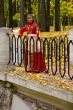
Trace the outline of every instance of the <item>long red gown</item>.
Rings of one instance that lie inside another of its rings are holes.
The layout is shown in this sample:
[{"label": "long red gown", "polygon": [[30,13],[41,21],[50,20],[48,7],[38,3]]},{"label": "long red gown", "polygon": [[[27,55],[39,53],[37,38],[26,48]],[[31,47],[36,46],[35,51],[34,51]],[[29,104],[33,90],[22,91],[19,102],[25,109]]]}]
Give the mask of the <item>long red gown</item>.
[{"label": "long red gown", "polygon": [[[43,72],[45,70],[46,67],[45,66],[44,56],[43,56],[43,53],[41,51],[39,51],[38,52],[36,51],[36,52],[30,54],[31,55],[31,65],[32,65],[32,67],[30,67],[30,71],[32,71],[32,72]],[[34,34],[37,35],[37,39],[39,37],[39,28],[38,25],[36,23],[30,23],[24,27],[19,30],[19,33],[22,38],[22,36],[25,31],[27,32],[27,36],[29,36],[30,34]],[[26,54],[26,51],[24,55],[24,62],[26,65],[28,59],[27,59],[27,54]],[[28,48],[28,44],[27,44],[27,48]],[[35,37],[35,36],[32,36]],[[29,37],[28,38],[29,39]],[[27,60],[26,59],[27,59]]]}]

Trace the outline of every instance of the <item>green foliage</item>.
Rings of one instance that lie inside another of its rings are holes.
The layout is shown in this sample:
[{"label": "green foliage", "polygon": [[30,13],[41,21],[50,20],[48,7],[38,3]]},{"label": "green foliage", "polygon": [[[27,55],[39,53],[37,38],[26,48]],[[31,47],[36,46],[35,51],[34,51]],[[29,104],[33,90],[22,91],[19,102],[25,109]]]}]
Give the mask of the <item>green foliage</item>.
[{"label": "green foliage", "polygon": [[20,13],[18,11],[13,17],[14,20],[20,20]]},{"label": "green foliage", "polygon": [[55,15],[55,0],[51,0],[50,3],[50,9],[51,7],[50,11],[50,15],[53,16]]},{"label": "green foliage", "polygon": [[73,2],[71,1],[66,2],[68,1],[61,1],[61,9],[60,7],[61,11],[61,16],[69,16],[73,17]]},{"label": "green foliage", "polygon": [[[69,16],[73,17],[73,1],[72,0],[68,1],[64,0],[59,0],[61,1],[60,4],[60,15],[63,16]],[[51,0],[50,4],[51,10],[50,8],[51,16],[53,16],[55,15],[55,0]]]},{"label": "green foliage", "polygon": [[35,16],[36,21],[38,22],[38,0],[33,0],[35,1],[32,0],[32,6],[31,4],[32,10],[32,12]]},{"label": "green foliage", "polygon": [[[60,13],[61,21],[65,15],[67,17],[73,18],[73,0],[60,0]],[[31,0],[31,4],[32,12],[35,16],[37,22],[38,20],[38,0]],[[13,15],[13,20],[20,20],[20,0],[16,0],[16,13]],[[4,0],[4,13],[5,21],[6,25],[8,25],[8,21],[9,17],[8,14],[9,16],[8,11],[8,0]],[[54,19],[55,13],[55,0],[51,0],[50,3],[50,14]],[[24,14],[28,15],[27,14],[28,12],[27,7],[28,6],[24,7],[25,9],[24,10]],[[15,0],[12,1],[14,4]],[[27,0],[25,1],[27,2]],[[27,5],[27,3],[25,4]]]}]

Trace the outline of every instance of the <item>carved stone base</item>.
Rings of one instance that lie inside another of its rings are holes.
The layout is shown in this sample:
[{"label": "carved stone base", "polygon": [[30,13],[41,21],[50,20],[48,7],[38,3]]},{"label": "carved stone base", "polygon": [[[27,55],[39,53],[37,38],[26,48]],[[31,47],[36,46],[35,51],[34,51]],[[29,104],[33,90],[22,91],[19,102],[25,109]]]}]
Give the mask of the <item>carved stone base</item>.
[{"label": "carved stone base", "polygon": [[11,84],[7,82],[1,82],[0,80],[0,110],[10,110],[11,109],[12,99],[13,94],[12,91],[13,93],[11,86]]},{"label": "carved stone base", "polygon": [[[12,105],[11,107],[12,103],[13,93],[14,91],[15,93],[14,94],[18,96],[24,103],[27,102],[27,105],[30,105],[30,110],[63,110],[51,104],[46,103],[44,102],[31,97],[20,93],[17,91],[15,92],[16,89],[17,88],[13,88],[15,87],[11,84],[7,82],[1,82],[0,80],[0,110],[11,110],[12,108],[11,109]],[[21,108],[24,109],[26,108]]]},{"label": "carved stone base", "polygon": [[16,92],[16,95],[20,97],[22,100],[28,102],[26,103],[30,103],[31,107],[30,106],[31,109],[29,110],[63,110],[53,105],[45,103],[44,102],[33,98],[22,94],[18,92]]}]

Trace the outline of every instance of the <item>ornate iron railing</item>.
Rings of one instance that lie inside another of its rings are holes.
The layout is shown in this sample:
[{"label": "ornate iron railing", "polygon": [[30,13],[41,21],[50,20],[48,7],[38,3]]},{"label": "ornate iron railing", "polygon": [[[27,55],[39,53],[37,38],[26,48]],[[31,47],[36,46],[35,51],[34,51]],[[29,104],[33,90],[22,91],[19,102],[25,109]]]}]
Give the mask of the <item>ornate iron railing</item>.
[{"label": "ornate iron railing", "polygon": [[[67,36],[61,37],[61,36],[58,38],[45,38],[43,39],[37,38],[35,41],[34,37],[30,36],[32,37],[28,40],[25,35],[23,39],[20,36],[16,37],[14,36],[16,35],[13,35],[11,40],[10,47],[10,58],[9,62],[10,62],[14,65],[20,66],[24,65],[26,71],[28,71],[27,66],[28,68],[28,62],[31,69],[32,68],[35,66],[36,66],[37,70],[37,72],[40,72],[40,69],[42,65],[42,57],[43,55],[45,66],[46,69],[47,67],[48,74],[51,73],[54,75],[56,75],[58,72],[62,78],[66,76],[64,75],[68,75],[70,79],[73,79],[73,74],[70,68],[73,65],[71,64],[70,63],[70,46],[72,46],[73,45],[73,41],[68,39],[68,37]],[[41,57],[40,58],[40,67],[38,68],[38,57]],[[40,52],[40,55],[38,56],[38,52]],[[33,63],[33,60],[35,60],[35,63]]]}]

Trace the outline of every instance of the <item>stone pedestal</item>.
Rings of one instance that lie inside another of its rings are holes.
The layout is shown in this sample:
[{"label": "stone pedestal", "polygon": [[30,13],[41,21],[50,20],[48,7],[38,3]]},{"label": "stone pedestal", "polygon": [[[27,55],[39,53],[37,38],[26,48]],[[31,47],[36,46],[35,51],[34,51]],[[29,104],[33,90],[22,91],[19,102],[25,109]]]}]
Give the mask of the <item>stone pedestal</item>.
[{"label": "stone pedestal", "polygon": [[0,82],[0,110],[11,110],[12,99],[13,95],[13,91],[11,87],[11,84],[9,83],[4,82]]},{"label": "stone pedestal", "polygon": [[[12,37],[12,32],[10,28],[0,28],[0,71],[5,71],[6,69],[11,69],[7,67],[9,66],[8,64],[9,64],[9,61],[10,61],[10,56],[12,55],[10,54],[10,41],[11,41],[11,37]],[[8,36],[7,34],[10,34],[10,36]],[[11,66],[10,66],[11,67]]]},{"label": "stone pedestal", "polygon": [[[70,47],[70,64],[73,65],[73,44],[71,42]],[[71,31],[70,29],[69,36],[69,41],[70,39],[73,43],[73,28]]]}]

